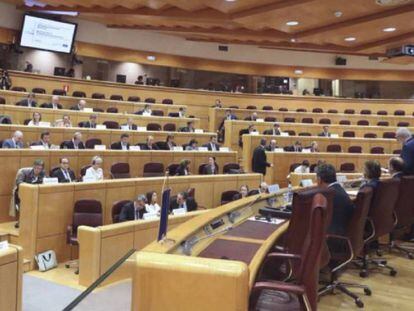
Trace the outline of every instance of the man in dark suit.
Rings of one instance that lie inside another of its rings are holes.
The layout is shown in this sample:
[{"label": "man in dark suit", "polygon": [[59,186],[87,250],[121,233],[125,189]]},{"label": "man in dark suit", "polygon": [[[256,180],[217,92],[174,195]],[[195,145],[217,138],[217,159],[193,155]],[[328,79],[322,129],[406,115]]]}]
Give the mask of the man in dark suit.
[{"label": "man in dark suit", "polygon": [[97,116],[96,114],[92,114],[91,116],[90,114],[89,121],[83,122],[83,127],[86,128],[96,128],[97,122]]},{"label": "man in dark suit", "polygon": [[60,168],[54,170],[51,177],[53,177],[58,178],[58,182],[61,183],[68,183],[76,181],[76,177],[74,172],[70,169],[69,165],[69,161],[68,158],[61,158],[60,161]]},{"label": "man in dark suit", "polygon": [[217,163],[216,165],[215,158],[213,157],[209,157],[208,160],[208,164],[203,167],[202,175],[214,175],[218,174]]},{"label": "man in dark suit", "polygon": [[36,146],[43,146],[45,150],[46,149],[50,149],[51,148],[50,137],[50,133],[48,132],[42,132],[40,138],[40,140],[31,144],[31,145]]},{"label": "man in dark suit", "polygon": [[130,146],[129,141],[129,135],[126,133],[125,133],[121,135],[120,140],[119,142],[114,143],[111,145],[111,149],[116,150],[129,150]]},{"label": "man in dark suit", "polygon": [[170,206],[170,210],[179,209],[177,208],[182,208],[188,212],[194,211],[197,210],[198,205],[194,198],[188,196],[187,192],[180,192],[177,196],[176,200],[171,201]]},{"label": "man in dark suit", "polygon": [[323,137],[331,137],[331,134],[329,132],[329,127],[327,126],[323,126],[323,130],[322,132],[318,134],[318,136]]},{"label": "man in dark suit", "polygon": [[46,103],[41,105],[42,108],[55,109],[62,109],[62,105],[59,102],[59,96],[55,95],[51,97],[53,98],[52,99],[50,103]]},{"label": "man in dark suit", "polygon": [[328,164],[322,164],[318,166],[317,173],[317,183],[319,187],[332,189],[334,191],[333,206],[333,211],[331,223],[328,229],[328,233],[333,234],[341,235],[345,235],[348,224],[352,217],[354,209],[354,205],[346,192],[341,185],[337,182],[335,169],[332,165]]},{"label": "man in dark suit", "polygon": [[400,155],[404,162],[404,174],[407,175],[414,175],[414,139],[409,129],[405,127],[402,127],[397,129],[396,135],[396,139],[402,144],[403,144],[402,150]]},{"label": "man in dark suit", "polygon": [[128,221],[142,219],[145,212],[146,195],[141,194],[137,196],[137,198],[132,202],[126,203],[122,208],[119,217],[119,222],[123,222]]},{"label": "man in dark suit", "polygon": [[85,149],[84,143],[82,141],[82,134],[79,132],[75,132],[75,133],[72,140],[68,141],[64,141],[61,145],[61,149]]},{"label": "man in dark suit", "polygon": [[279,135],[281,134],[280,125],[278,123],[274,123],[273,128],[268,130],[266,130],[262,133],[265,135],[275,135],[273,136]]},{"label": "man in dark suit", "polygon": [[274,152],[276,148],[278,148],[276,140],[272,139],[270,142],[270,144],[266,147],[266,151]]},{"label": "man in dark suit", "polygon": [[80,100],[79,100],[78,104],[75,104],[77,105],[71,107],[70,110],[81,111],[83,111],[86,106],[86,101],[82,99]]},{"label": "man in dark suit", "polygon": [[389,173],[393,179],[400,179],[403,177],[404,173],[403,174],[404,166],[404,160],[400,157],[392,157],[391,159],[390,157],[388,168],[389,166]]},{"label": "man in dark suit", "polygon": [[233,114],[232,113],[231,109],[227,109],[225,112],[225,116],[221,123],[220,122],[219,128],[219,132],[221,132],[224,137],[224,125],[226,120],[237,120],[237,117]]},{"label": "man in dark suit", "polygon": [[211,136],[210,138],[210,142],[206,144],[205,144],[202,146],[208,148],[208,151],[218,151],[220,150],[220,146],[217,142],[217,137],[215,136]]},{"label": "man in dark suit", "polygon": [[137,130],[137,125],[133,123],[133,119],[132,118],[128,118],[127,121],[127,123],[122,125],[122,127],[123,127],[127,126],[128,128],[128,130]]},{"label": "man in dark suit", "polygon": [[298,141],[297,140],[294,144],[285,148],[285,151],[292,152],[302,152],[302,146],[300,142]]},{"label": "man in dark suit", "polygon": [[140,145],[142,151],[143,150],[159,150],[158,146],[154,143],[154,139],[152,135],[148,136],[145,144]]},{"label": "man in dark suit", "polygon": [[37,104],[35,100],[35,94],[33,93],[29,93],[26,99],[24,99],[20,101],[16,104],[17,106],[32,107],[37,107]]},{"label": "man in dark suit", "polygon": [[12,138],[4,140],[2,146],[3,149],[20,149],[24,147],[23,142],[23,133],[20,131],[15,131],[13,134]]},{"label": "man in dark suit", "polygon": [[253,172],[258,173],[262,173],[260,174],[266,175],[266,168],[271,166],[272,168],[273,164],[267,162],[267,158],[265,150],[266,143],[266,139],[261,139],[260,144],[254,151],[253,153],[252,162],[252,168]]},{"label": "man in dark suit", "polygon": [[194,123],[193,121],[189,121],[188,123],[187,121],[187,126],[180,129],[181,132],[195,132]]},{"label": "man in dark suit", "polygon": [[250,116],[245,118],[246,121],[256,121],[257,119],[257,113],[255,112],[253,112]]}]

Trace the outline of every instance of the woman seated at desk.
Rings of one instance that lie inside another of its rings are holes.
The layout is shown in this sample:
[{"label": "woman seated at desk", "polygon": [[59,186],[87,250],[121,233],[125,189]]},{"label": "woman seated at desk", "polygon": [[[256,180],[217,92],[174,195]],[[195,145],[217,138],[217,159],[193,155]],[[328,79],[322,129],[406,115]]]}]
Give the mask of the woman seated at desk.
[{"label": "woman seated at desk", "polygon": [[34,112],[32,116],[32,119],[29,121],[27,125],[30,126],[39,126],[42,119],[42,117],[40,113],[38,112]]},{"label": "woman seated at desk", "polygon": [[244,198],[248,196],[249,189],[247,185],[241,185],[239,191],[239,193],[234,195],[233,198],[233,200],[238,200]]},{"label": "woman seated at desk", "polygon": [[147,203],[145,206],[146,213],[157,214],[159,213],[161,209],[157,202],[158,200],[157,193],[154,191],[152,191],[147,193]]},{"label": "woman seated at desk", "polygon": [[166,146],[168,149],[169,150],[173,150],[175,146],[177,146],[175,142],[174,141],[174,136],[172,134],[168,134],[170,135],[167,135],[166,140]]},{"label": "woman seated at desk", "polygon": [[60,127],[71,128],[72,126],[71,120],[69,115],[63,115],[62,119],[59,119],[55,121],[55,127]]},{"label": "woman seated at desk", "polygon": [[198,141],[194,139],[191,139],[189,143],[186,147],[185,150],[188,151],[197,151],[198,149]]},{"label": "woman seated at desk", "polygon": [[305,174],[309,174],[310,172],[310,164],[308,160],[303,160],[302,164],[296,168],[295,167],[294,173]]},{"label": "woman seated at desk", "polygon": [[362,184],[360,188],[361,189],[365,187],[372,187],[374,194],[378,184],[379,180],[381,176],[381,166],[379,162],[375,160],[369,160],[365,162],[364,167],[364,178],[365,180]]},{"label": "woman seated at desk", "polygon": [[92,166],[87,169],[85,174],[83,177],[83,181],[86,182],[95,182],[104,180],[103,175],[103,171],[101,167],[103,162],[102,158],[98,157],[100,156],[94,156],[92,160]]}]

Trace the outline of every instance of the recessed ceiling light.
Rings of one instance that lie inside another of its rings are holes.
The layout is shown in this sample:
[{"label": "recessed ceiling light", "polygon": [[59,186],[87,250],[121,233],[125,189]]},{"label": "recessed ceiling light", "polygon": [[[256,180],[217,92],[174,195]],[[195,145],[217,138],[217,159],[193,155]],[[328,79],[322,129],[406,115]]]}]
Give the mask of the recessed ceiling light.
[{"label": "recessed ceiling light", "polygon": [[299,69],[295,69],[297,70],[294,70],[294,74],[298,75],[302,75],[303,74],[303,70]]},{"label": "recessed ceiling light", "polygon": [[238,0],[224,0],[227,2],[236,2]]},{"label": "recessed ceiling light", "polygon": [[392,32],[396,31],[396,28],[394,27],[387,27],[389,28],[384,28],[383,31],[386,32]]},{"label": "recessed ceiling light", "polygon": [[156,59],[156,57],[152,55],[148,55],[150,56],[147,56],[147,60],[151,61],[155,61]]},{"label": "recessed ceiling light", "polygon": [[291,38],[290,41],[291,42],[293,43],[297,41],[295,38]]},{"label": "recessed ceiling light", "polygon": [[338,18],[342,17],[343,13],[344,12],[339,11],[335,11],[337,12],[334,12],[334,16]]},{"label": "recessed ceiling light", "polygon": [[286,24],[286,25],[291,26],[295,26],[299,24],[299,22],[297,21],[288,21]]},{"label": "recessed ceiling light", "polygon": [[345,41],[349,42],[356,41],[356,38],[354,37],[348,37],[344,39]]}]

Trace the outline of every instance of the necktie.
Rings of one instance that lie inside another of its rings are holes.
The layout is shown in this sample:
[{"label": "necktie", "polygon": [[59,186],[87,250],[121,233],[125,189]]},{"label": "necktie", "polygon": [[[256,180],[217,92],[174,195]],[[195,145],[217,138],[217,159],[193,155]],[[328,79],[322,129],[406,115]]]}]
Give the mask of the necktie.
[{"label": "necktie", "polygon": [[135,211],[135,218],[136,220],[139,219],[139,211],[137,208]]}]

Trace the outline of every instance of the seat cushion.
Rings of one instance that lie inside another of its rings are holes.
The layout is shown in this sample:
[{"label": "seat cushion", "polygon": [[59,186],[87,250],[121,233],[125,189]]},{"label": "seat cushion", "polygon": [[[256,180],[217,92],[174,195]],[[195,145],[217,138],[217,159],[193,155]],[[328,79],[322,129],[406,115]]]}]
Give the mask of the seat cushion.
[{"label": "seat cushion", "polygon": [[285,292],[272,290],[263,290],[260,295],[258,301],[254,310],[259,311],[272,311],[276,310],[281,311],[298,311],[302,310],[301,305],[299,301],[297,296]]}]

